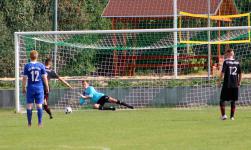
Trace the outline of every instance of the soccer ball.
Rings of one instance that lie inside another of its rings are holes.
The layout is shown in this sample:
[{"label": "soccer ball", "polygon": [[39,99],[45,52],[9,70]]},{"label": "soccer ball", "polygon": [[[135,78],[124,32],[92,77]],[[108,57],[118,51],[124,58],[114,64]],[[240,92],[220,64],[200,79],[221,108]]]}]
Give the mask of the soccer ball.
[{"label": "soccer ball", "polygon": [[68,114],[72,113],[72,108],[68,106],[69,107],[65,107],[65,113]]}]

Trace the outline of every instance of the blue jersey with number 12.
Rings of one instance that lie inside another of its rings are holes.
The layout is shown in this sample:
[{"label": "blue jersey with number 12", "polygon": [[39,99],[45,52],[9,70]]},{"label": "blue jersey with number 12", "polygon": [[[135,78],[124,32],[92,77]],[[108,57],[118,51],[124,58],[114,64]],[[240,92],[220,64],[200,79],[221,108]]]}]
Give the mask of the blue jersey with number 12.
[{"label": "blue jersey with number 12", "polygon": [[26,64],[24,68],[24,76],[28,77],[28,81],[27,88],[30,89],[43,89],[43,81],[42,77],[47,74],[46,73],[45,67],[42,63],[36,62],[31,62],[27,64]]}]

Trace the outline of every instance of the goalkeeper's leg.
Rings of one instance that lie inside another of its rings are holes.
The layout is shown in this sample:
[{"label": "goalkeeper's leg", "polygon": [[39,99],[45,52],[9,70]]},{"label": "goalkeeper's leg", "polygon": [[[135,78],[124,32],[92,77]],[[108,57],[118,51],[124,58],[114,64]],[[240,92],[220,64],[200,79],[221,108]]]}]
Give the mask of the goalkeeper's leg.
[{"label": "goalkeeper's leg", "polygon": [[105,95],[101,97],[94,106],[95,109],[104,110],[111,110],[115,111],[116,110],[115,107],[109,107],[103,106],[106,104],[104,103],[109,103],[109,97]]},{"label": "goalkeeper's leg", "polygon": [[134,109],[134,107],[126,103],[111,97],[109,97],[109,102],[114,103],[121,105],[128,107],[126,108]]},{"label": "goalkeeper's leg", "polygon": [[99,104],[94,104],[94,109],[105,110],[110,110],[114,111],[117,110],[113,107],[107,107],[103,105]]}]

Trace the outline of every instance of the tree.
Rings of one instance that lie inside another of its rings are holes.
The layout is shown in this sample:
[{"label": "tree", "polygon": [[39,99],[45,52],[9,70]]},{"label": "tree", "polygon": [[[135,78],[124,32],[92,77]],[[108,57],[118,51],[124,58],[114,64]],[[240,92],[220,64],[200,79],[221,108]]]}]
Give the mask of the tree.
[{"label": "tree", "polygon": [[[53,20],[53,4],[54,0],[0,0],[0,31],[1,35],[0,46],[0,77],[14,77],[14,32],[21,31],[48,31],[52,30]],[[110,20],[105,19],[101,17],[102,12],[106,5],[108,0],[60,0],[59,3],[58,15],[59,25],[59,30],[74,30],[97,29],[110,29]]]}]

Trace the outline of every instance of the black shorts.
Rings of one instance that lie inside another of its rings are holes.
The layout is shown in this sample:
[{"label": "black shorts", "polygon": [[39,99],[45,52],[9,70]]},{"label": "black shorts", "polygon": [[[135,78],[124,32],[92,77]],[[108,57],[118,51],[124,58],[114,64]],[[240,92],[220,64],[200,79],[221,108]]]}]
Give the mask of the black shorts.
[{"label": "black shorts", "polygon": [[223,101],[237,101],[238,99],[239,92],[239,88],[225,88],[223,87],[221,91],[221,94],[220,99]]},{"label": "black shorts", "polygon": [[102,107],[105,103],[109,103],[109,97],[105,95],[101,97],[97,102],[98,105],[99,103]]}]

